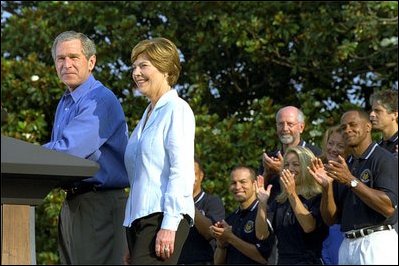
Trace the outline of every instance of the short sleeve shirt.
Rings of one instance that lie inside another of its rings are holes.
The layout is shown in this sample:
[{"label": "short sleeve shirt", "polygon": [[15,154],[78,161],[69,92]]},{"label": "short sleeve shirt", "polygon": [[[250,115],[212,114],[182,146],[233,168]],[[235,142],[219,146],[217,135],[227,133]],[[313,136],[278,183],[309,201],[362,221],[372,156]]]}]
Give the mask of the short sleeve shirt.
[{"label": "short sleeve shirt", "polygon": [[[257,240],[255,232],[255,222],[259,200],[255,200],[247,209],[243,210],[237,209],[236,211],[226,218],[226,222],[232,226],[232,230],[234,234],[242,240],[249,243],[254,244],[263,257],[267,260],[271,253],[275,239],[273,232],[266,240]],[[259,263],[246,256],[234,247],[232,245],[228,245],[226,253],[226,264],[259,264]]]},{"label": "short sleeve shirt", "polygon": [[[397,208],[398,194],[398,186],[397,182],[398,178],[398,174],[397,170],[398,164],[398,160],[388,151],[381,147],[374,141],[358,159],[353,156],[349,156],[347,160],[347,164],[353,175],[362,183],[372,188],[385,192],[391,201],[393,207]],[[334,182],[334,198],[340,213],[338,213],[341,226],[343,232],[354,230],[370,226],[386,224],[393,224],[397,222],[397,215],[393,215],[392,217],[386,218],[381,214],[371,208],[365,203],[347,186]]]},{"label": "short sleeve shirt", "polygon": [[315,219],[316,221],[316,229],[309,233],[305,233],[294,213],[288,199],[283,204],[276,201],[271,202],[268,211],[268,216],[271,221],[276,236],[278,240],[278,245],[277,243],[279,257],[278,260],[279,264],[313,264],[317,261],[320,262],[322,246],[322,243],[328,234],[328,226],[324,224],[320,212],[321,193],[320,194],[309,199],[306,199],[300,195],[299,196],[301,201]]},{"label": "short sleeve shirt", "polygon": [[396,147],[398,144],[398,132],[396,132],[390,139],[386,140],[381,139],[378,143],[379,145],[387,150],[392,153],[397,155],[396,151]]}]

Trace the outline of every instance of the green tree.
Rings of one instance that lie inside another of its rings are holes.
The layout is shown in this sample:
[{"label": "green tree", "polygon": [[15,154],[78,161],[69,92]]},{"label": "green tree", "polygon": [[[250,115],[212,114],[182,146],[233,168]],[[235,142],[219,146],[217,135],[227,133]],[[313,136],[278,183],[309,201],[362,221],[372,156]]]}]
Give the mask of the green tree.
[{"label": "green tree", "polygon": [[[95,76],[114,91],[121,100],[131,132],[138,122],[147,103],[146,98],[135,96],[132,88],[130,51],[139,40],[156,36],[164,36],[175,42],[181,51],[183,69],[177,88],[179,92],[190,104],[196,116],[196,152],[203,163],[208,177],[204,182],[206,189],[221,196],[228,212],[237,207],[227,189],[230,170],[237,164],[245,164],[256,169],[259,165],[262,151],[276,145],[274,113],[283,105],[296,105],[303,110],[308,120],[304,138],[318,144],[325,128],[337,123],[342,112],[355,104],[368,109],[368,97],[375,90],[397,87],[397,19],[398,3],[393,1],[377,2],[256,2],[192,1],[188,2],[156,1],[109,1],[105,2],[71,1],[1,1],[1,103],[8,113],[8,122],[2,125],[2,134],[39,144],[45,143],[49,138],[57,102],[66,88],[57,78],[50,50],[53,40],[60,32],[71,29],[85,33],[96,42],[98,51]],[[59,208],[63,198],[63,192],[55,189],[37,209],[37,264],[53,264],[59,262],[56,247],[56,225]]]}]

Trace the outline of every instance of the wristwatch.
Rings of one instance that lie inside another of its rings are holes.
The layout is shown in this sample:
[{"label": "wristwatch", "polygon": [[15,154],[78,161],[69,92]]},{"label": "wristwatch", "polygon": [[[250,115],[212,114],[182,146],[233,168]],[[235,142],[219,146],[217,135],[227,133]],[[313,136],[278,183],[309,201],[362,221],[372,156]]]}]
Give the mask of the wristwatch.
[{"label": "wristwatch", "polygon": [[357,186],[359,182],[357,179],[354,179],[350,181],[350,187],[353,188],[357,187]]}]

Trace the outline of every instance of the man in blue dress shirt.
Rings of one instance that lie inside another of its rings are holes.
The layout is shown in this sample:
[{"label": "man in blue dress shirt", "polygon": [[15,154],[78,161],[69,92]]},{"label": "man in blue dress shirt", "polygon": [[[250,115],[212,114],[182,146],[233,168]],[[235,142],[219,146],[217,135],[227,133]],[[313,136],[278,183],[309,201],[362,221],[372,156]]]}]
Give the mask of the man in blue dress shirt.
[{"label": "man in blue dress shirt", "polygon": [[124,113],[120,103],[112,91],[94,78],[92,74],[96,61],[96,50],[94,42],[84,34],[71,31],[66,31],[57,36],[52,47],[52,54],[58,76],[67,88],[57,107],[50,143],[45,143],[44,147],[95,161],[100,165],[100,169],[94,176],[77,183],[68,184],[63,188],[66,192],[66,199],[62,206],[59,218],[59,248],[61,263],[66,264],[123,264],[123,256],[127,248],[125,231],[122,225],[127,195],[124,190],[129,184],[123,158],[128,138],[128,132]]}]

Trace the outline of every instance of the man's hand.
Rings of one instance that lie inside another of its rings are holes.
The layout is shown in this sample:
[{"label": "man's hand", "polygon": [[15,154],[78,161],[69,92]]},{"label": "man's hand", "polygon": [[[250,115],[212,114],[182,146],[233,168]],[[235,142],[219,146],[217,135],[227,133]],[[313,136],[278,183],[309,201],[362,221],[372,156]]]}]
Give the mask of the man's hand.
[{"label": "man's hand", "polygon": [[279,174],[282,168],[282,166],[283,158],[279,150],[276,157],[270,156],[270,157],[266,154],[268,153],[263,153],[263,157],[262,161],[264,168],[268,170],[270,172]]},{"label": "man's hand", "polygon": [[335,180],[340,183],[347,185],[355,178],[352,174],[347,165],[344,158],[343,157],[339,155],[338,157],[338,161],[334,161],[330,160],[329,161],[327,165],[325,165],[325,168],[327,172],[327,175]]},{"label": "man's hand", "polygon": [[262,175],[258,175],[255,184],[255,189],[256,195],[261,204],[266,204],[269,198],[271,193],[272,185],[268,185],[266,190],[264,187],[264,178]]}]

